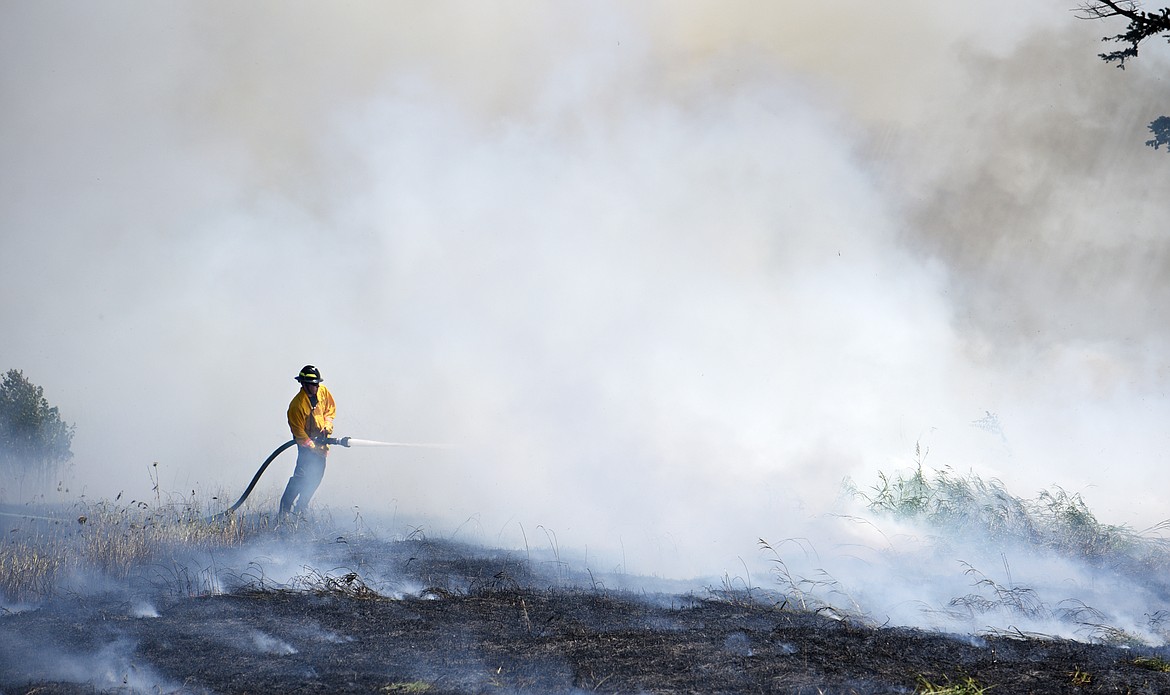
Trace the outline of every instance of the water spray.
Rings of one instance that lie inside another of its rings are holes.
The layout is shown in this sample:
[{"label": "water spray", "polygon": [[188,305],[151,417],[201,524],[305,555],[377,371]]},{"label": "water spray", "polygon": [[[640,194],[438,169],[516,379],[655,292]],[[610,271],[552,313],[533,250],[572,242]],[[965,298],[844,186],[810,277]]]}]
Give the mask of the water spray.
[{"label": "water spray", "polygon": [[360,439],[349,437],[344,437],[339,439],[329,438],[325,438],[322,442],[326,444],[335,445],[339,445],[347,448],[352,446],[363,447],[394,447],[427,448],[444,449],[451,448],[451,445],[438,443],[417,443],[385,442],[373,440]]},{"label": "water spray", "polygon": [[[320,437],[313,440],[318,445],[333,445],[348,448],[353,446],[364,447],[397,447],[442,449],[451,448],[448,444],[427,443],[386,442],[348,437],[337,438],[327,437]],[[296,440],[289,440],[275,449],[261,465],[242,495],[232,506],[225,511],[207,518],[209,521],[227,516],[241,506],[251,493],[262,475],[267,468],[282,452],[296,444]]]}]

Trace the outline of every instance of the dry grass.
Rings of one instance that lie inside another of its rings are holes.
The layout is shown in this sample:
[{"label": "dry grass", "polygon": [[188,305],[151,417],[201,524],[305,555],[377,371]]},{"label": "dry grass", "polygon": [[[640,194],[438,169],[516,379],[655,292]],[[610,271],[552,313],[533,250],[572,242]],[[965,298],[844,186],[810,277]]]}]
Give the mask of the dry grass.
[{"label": "dry grass", "polygon": [[909,472],[891,476],[878,472],[879,482],[866,493],[853,489],[853,493],[865,502],[871,511],[894,518],[919,522],[936,529],[971,534],[996,543],[1013,542],[1048,548],[1066,557],[1075,557],[1090,565],[1153,573],[1170,571],[1170,542],[1159,533],[1170,527],[1170,521],[1140,533],[1125,526],[1101,523],[1079,494],[1071,494],[1059,487],[1042,491],[1032,500],[1011,495],[999,480],[985,480],[974,474],[958,475],[948,468],[927,472],[924,468],[924,454],[917,449],[916,467]]},{"label": "dry grass", "polygon": [[[1104,524],[1094,516],[1081,496],[1055,487],[1030,499],[1014,496],[997,480],[985,480],[974,474],[960,475],[947,468],[931,472],[924,466],[925,452],[916,448],[915,468],[895,475],[878,474],[878,484],[863,493],[847,480],[845,490],[863,501],[874,515],[873,526],[884,518],[912,524],[945,543],[958,542],[977,548],[1020,548],[1078,563],[1088,571],[1102,572],[1131,581],[1135,587],[1163,597],[1170,588],[1170,540],[1170,520],[1139,533],[1123,525]],[[1034,623],[1058,622],[1094,643],[1132,647],[1170,638],[1170,610],[1147,614],[1146,636],[1140,630],[1118,628],[1106,605],[1100,610],[1072,597],[1051,604],[1043,600],[1039,591],[1013,581],[1006,554],[1001,552],[1004,568],[999,581],[966,561],[960,561],[975,590],[951,600],[944,614],[959,618],[990,614],[1020,616]],[[823,570],[808,571],[821,562],[807,538],[789,538],[775,545],[761,539],[758,546],[771,557],[773,578],[779,588],[780,608],[824,612],[840,619],[863,622],[865,614],[853,600],[848,589]],[[1005,632],[988,627],[988,633],[1016,637],[1047,637],[1039,634],[1027,634],[1012,626]],[[765,591],[730,592],[726,580],[722,598],[772,594]]]},{"label": "dry grass", "polygon": [[1137,666],[1150,670],[1159,672],[1170,673],[1170,662],[1160,657],[1155,656],[1153,657],[1141,657],[1134,659],[1133,663]]},{"label": "dry grass", "polygon": [[34,542],[30,543],[23,540],[0,547],[0,594],[11,601],[23,601],[40,598],[51,593],[54,581],[66,569],[66,556],[48,550]]},{"label": "dry grass", "polygon": [[51,516],[32,514],[8,526],[4,545],[0,547],[0,596],[11,602],[37,601],[53,595],[74,575],[95,572],[102,576],[123,580],[140,568],[165,561],[178,553],[226,548],[241,545],[249,534],[267,523],[267,517],[240,513],[209,521],[206,506],[193,497],[167,501],[160,496],[152,502],[136,501],[120,505],[119,501],[81,502]]},{"label": "dry grass", "polygon": [[932,683],[924,677],[920,677],[916,693],[928,693],[934,695],[981,695],[989,691],[991,687],[982,687],[973,679],[969,677],[957,683],[951,683],[944,685],[937,685]]},{"label": "dry grass", "polygon": [[402,682],[387,684],[380,689],[380,692],[387,693],[425,693],[432,689],[432,685],[424,681],[412,681],[410,682]]}]

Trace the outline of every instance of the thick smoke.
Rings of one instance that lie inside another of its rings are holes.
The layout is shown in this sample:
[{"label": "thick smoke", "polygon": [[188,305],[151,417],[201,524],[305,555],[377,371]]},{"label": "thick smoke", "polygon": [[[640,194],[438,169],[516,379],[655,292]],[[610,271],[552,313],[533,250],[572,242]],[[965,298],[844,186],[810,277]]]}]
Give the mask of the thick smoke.
[{"label": "thick smoke", "polygon": [[[149,494],[153,461],[167,490],[235,496],[270,450],[289,437],[282,417],[301,364],[316,363],[339,399],[339,435],[456,444],[455,450],[342,450],[333,457],[318,502],[481,541],[584,548],[623,570],[681,574],[735,570],[759,537],[789,537],[832,507],[845,475],[863,481],[908,463],[920,443],[937,463],[996,476],[1025,496],[1055,483],[1082,493],[1102,518],[1143,528],[1164,518],[1167,382],[1160,306],[1167,293],[1165,225],[1169,171],[1164,154],[1140,146],[1169,62],[1155,48],[1122,74],[1094,57],[1107,26],[1077,21],[1062,1],[1022,8],[1001,1],[964,9],[917,1],[894,8],[842,2],[784,11],[753,3],[585,4],[234,4],[4,5],[1,25],[0,216],[6,247],[3,366],[21,368],[77,426],[71,495]],[[289,468],[276,466],[264,485],[278,488]],[[991,411],[1003,430],[972,427]]]}]

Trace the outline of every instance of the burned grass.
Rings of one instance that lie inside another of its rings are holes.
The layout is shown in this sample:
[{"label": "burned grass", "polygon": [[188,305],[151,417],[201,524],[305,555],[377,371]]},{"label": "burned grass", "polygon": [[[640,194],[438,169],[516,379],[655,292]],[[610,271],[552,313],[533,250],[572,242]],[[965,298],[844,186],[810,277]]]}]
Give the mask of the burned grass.
[{"label": "burned grass", "polygon": [[[527,559],[439,541],[384,542],[369,546],[419,590],[395,593],[377,592],[356,571],[307,574],[296,587],[257,582],[229,593],[161,599],[147,617],[120,598],[62,598],[33,611],[0,616],[0,691],[7,693],[63,693],[98,691],[352,693],[630,692],[937,693],[1170,693],[1167,653],[1057,640],[955,636],[904,628],[877,627],[742,596],[732,600],[716,590],[705,594],[651,594],[606,590],[595,582],[552,582]],[[49,652],[69,655],[99,675],[79,676],[60,660],[46,663]]]}]

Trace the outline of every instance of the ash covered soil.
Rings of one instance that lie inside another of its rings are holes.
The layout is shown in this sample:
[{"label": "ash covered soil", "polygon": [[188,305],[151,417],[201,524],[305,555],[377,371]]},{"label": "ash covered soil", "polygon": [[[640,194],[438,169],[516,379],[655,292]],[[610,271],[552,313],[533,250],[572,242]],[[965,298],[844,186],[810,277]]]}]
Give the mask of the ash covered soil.
[{"label": "ash covered soil", "polygon": [[824,614],[792,610],[760,596],[711,591],[704,594],[649,594],[610,589],[588,576],[569,578],[508,554],[446,542],[412,540],[380,543],[376,551],[414,588],[403,592],[371,587],[358,573],[341,571],[315,575],[315,580],[294,589],[268,584],[260,576],[227,593],[191,596],[158,595],[146,611],[125,595],[60,596],[35,609],[0,615],[0,693],[166,692],[221,693],[469,693],[654,692],[911,693],[952,685],[953,692],[1028,693],[1170,693],[1170,673],[1155,670],[1146,659],[1166,659],[1162,652],[1048,639],[954,636],[903,628],[876,627]]}]

